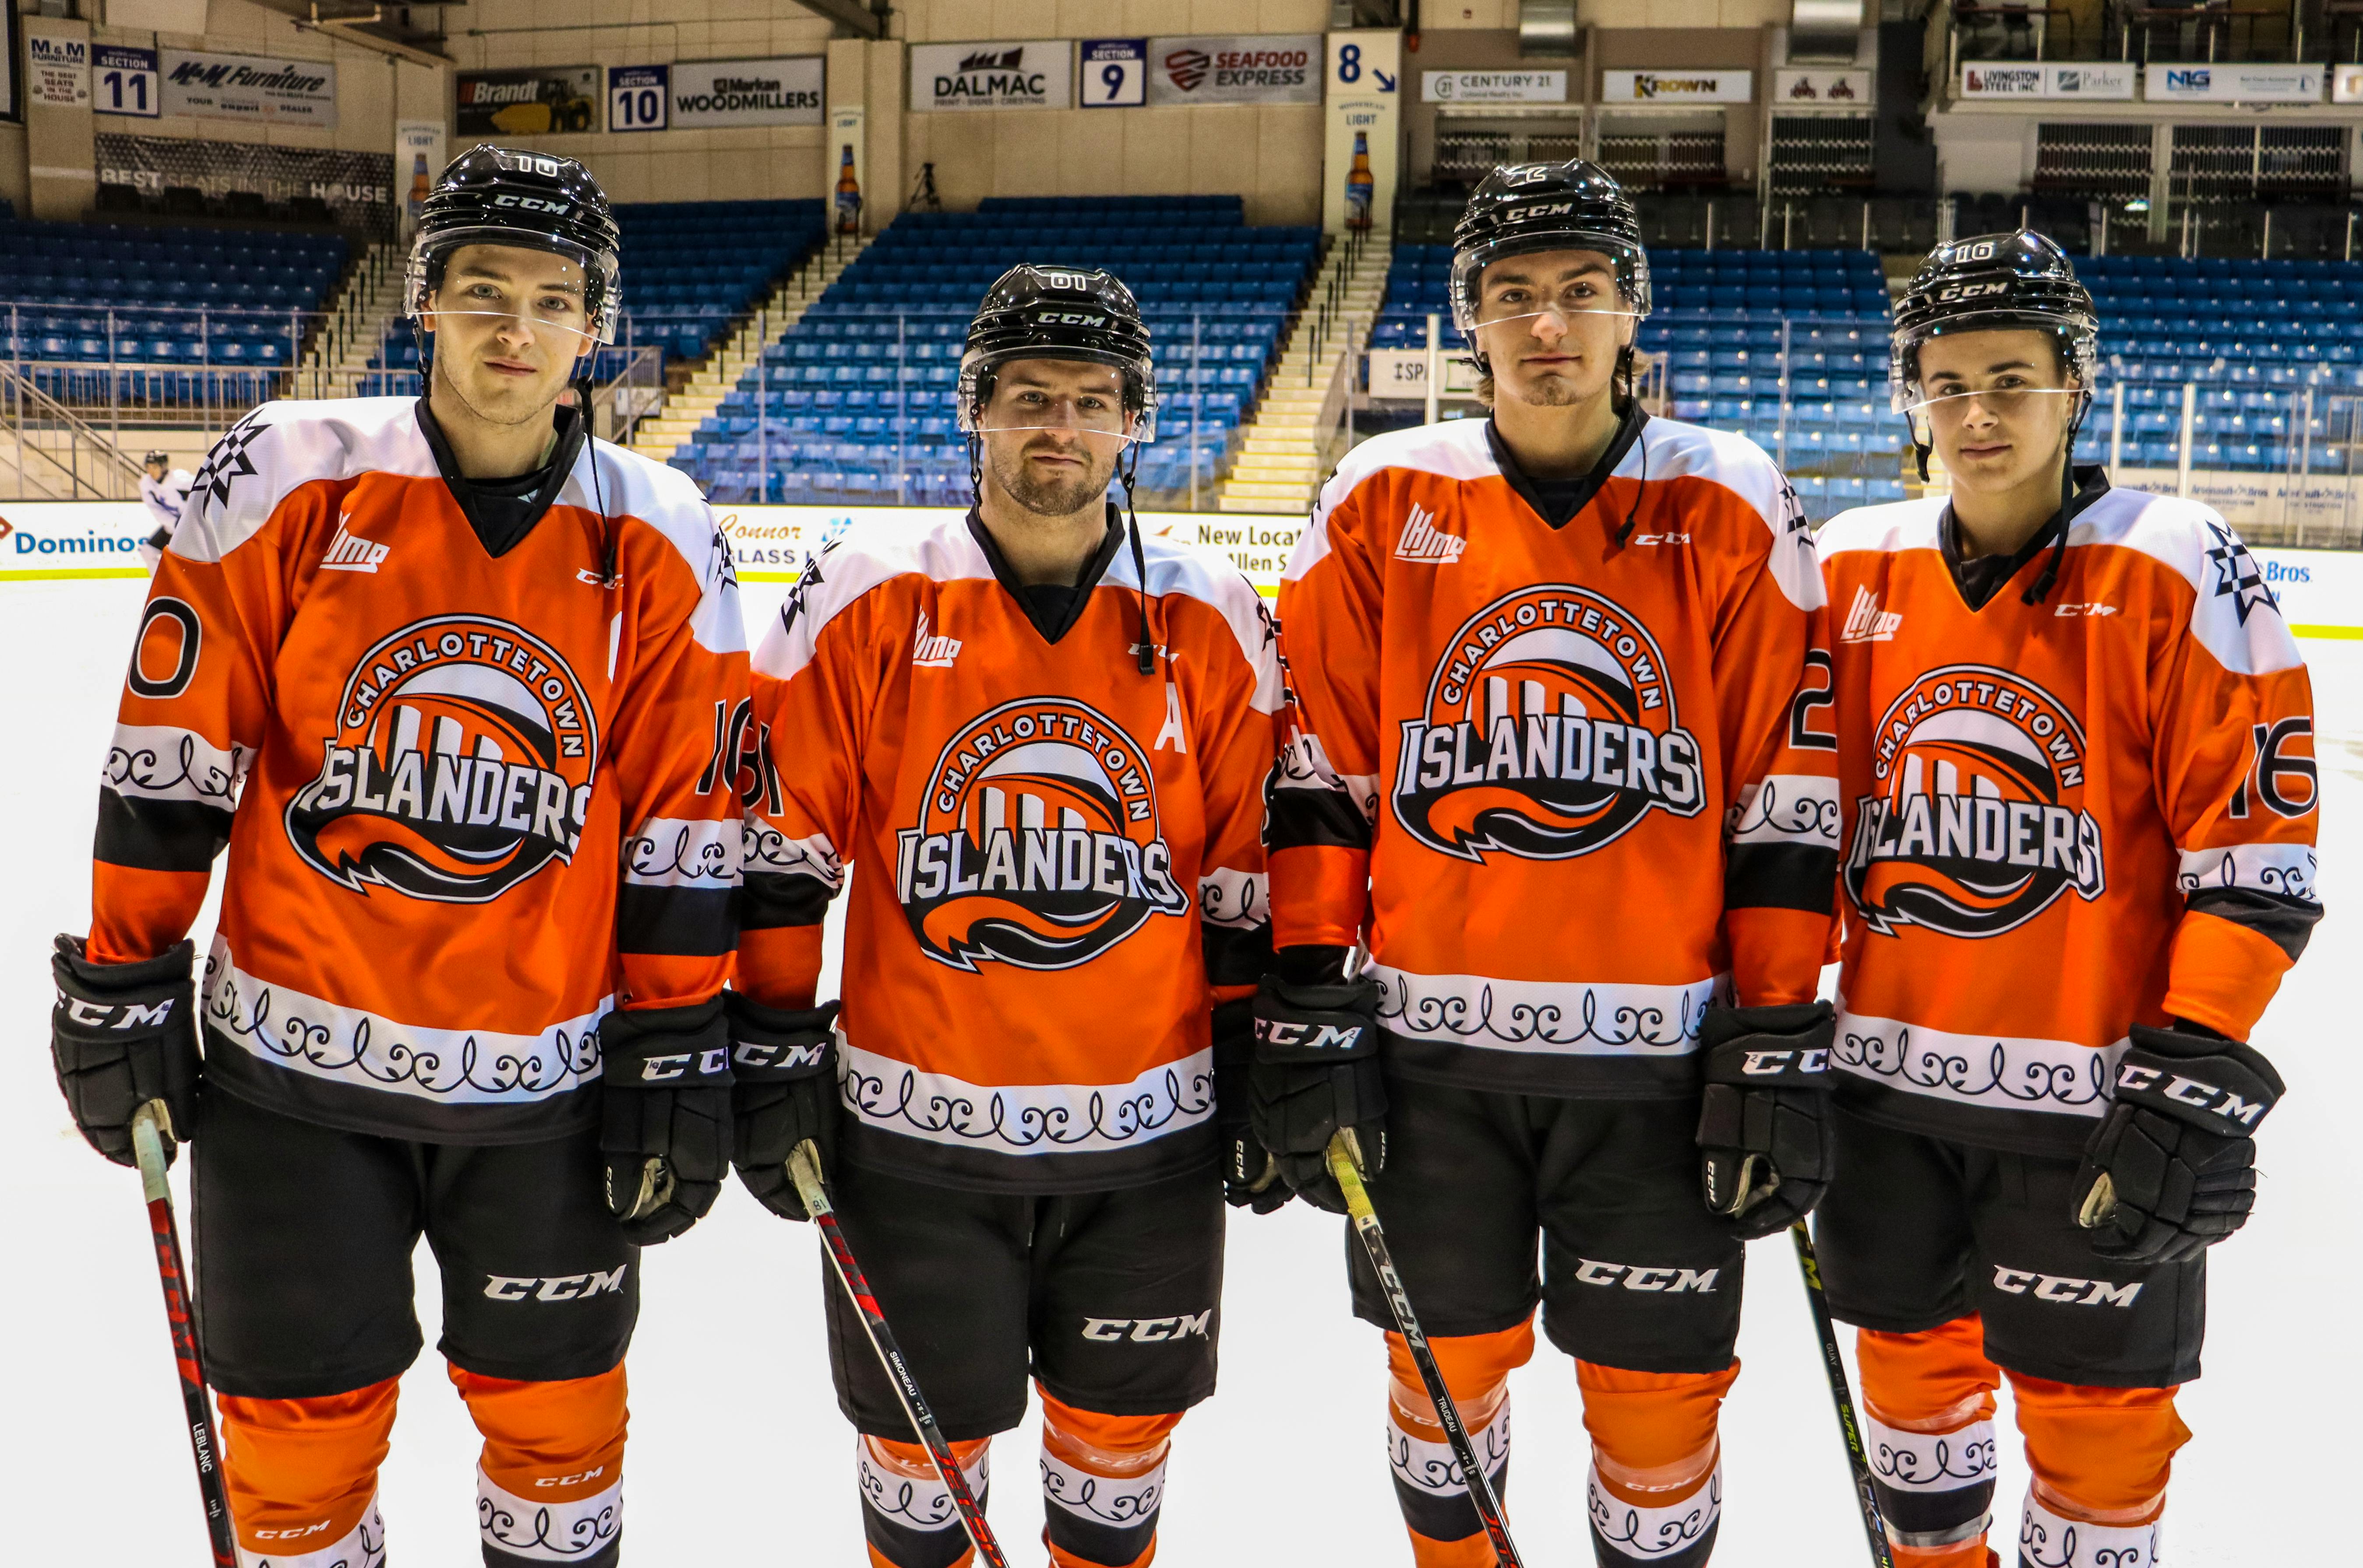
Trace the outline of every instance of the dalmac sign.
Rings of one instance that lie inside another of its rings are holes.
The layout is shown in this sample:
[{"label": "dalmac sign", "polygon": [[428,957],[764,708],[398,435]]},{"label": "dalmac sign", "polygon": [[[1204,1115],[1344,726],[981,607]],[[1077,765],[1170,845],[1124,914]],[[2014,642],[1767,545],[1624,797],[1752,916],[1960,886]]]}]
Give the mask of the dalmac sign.
[{"label": "dalmac sign", "polygon": [[911,49],[910,106],[920,112],[1019,108],[1066,108],[1072,105],[1072,40],[1049,40],[920,46]]}]

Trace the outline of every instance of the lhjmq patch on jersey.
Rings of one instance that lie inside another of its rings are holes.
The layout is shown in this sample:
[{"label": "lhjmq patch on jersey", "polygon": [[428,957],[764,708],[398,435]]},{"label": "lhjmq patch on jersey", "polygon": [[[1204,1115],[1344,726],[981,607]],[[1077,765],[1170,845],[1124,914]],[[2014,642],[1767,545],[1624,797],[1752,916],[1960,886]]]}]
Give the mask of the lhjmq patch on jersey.
[{"label": "lhjmq patch on jersey", "polygon": [[571,860],[587,820],[599,746],[593,704],[563,657],[552,646],[504,620],[462,614],[420,620],[382,640],[359,659],[342,691],[337,734],[326,743],[321,771],[287,803],[284,824],[304,861],[341,885],[362,893],[373,883],[423,900],[471,903],[489,902],[554,860]]},{"label": "lhjmq patch on jersey", "polygon": [[1871,932],[1888,934],[1909,923],[1958,937],[1985,937],[2011,930],[2039,914],[2069,888],[2088,902],[2106,890],[2101,826],[2080,805],[2086,757],[2084,732],[2066,706],[2042,687],[2006,669],[1956,664],[1925,673],[1892,702],[1875,728],[1871,775],[1883,790],[1859,799],[1854,844],[1843,869],[1847,889]]},{"label": "lhjmq patch on jersey", "polygon": [[897,894],[923,952],[938,962],[971,973],[980,959],[1041,970],[1075,968],[1125,940],[1153,916],[1187,914],[1190,899],[1174,879],[1146,751],[1122,726],[1095,709],[1066,697],[1036,697],[1004,704],[965,724],[945,745],[931,774],[921,823],[898,831]]},{"label": "lhjmq patch on jersey", "polygon": [[1404,721],[1392,801],[1395,817],[1415,839],[1443,853],[1476,862],[1493,850],[1529,859],[1563,859],[1586,855],[1616,840],[1652,810],[1694,817],[1705,802],[1699,743],[1680,722],[1661,649],[1636,617],[1603,595],[1570,585],[1547,583],[1511,592],[1468,618],[1437,660],[1421,717]]}]

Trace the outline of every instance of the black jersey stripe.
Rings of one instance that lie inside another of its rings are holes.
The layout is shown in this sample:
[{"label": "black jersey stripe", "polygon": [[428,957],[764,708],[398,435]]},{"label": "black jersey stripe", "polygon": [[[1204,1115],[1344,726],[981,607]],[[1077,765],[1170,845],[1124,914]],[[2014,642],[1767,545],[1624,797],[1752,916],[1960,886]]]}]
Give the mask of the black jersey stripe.
[{"label": "black jersey stripe", "polygon": [[232,812],[206,803],[122,795],[112,788],[101,788],[94,858],[107,864],[139,869],[170,872],[207,871],[229,838]]}]

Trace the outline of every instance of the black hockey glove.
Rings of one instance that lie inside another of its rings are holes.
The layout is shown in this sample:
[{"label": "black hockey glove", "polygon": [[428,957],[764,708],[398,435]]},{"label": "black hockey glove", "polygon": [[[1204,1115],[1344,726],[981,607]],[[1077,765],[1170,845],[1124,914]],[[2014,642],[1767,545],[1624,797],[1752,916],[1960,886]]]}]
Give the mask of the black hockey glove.
[{"label": "black hockey glove", "polygon": [[1332,1137],[1342,1129],[1354,1129],[1367,1176],[1377,1176],[1383,1166],[1386,1092],[1379,1064],[1376,1010],[1382,990],[1377,981],[1355,978],[1297,984],[1268,974],[1254,999],[1255,1053],[1249,1075],[1252,1128],[1256,1140],[1275,1157],[1287,1186],[1318,1209],[1346,1213],[1345,1199],[1326,1165],[1326,1150]]},{"label": "black hockey glove", "polygon": [[1225,1202],[1263,1215],[1284,1206],[1294,1194],[1281,1174],[1278,1161],[1257,1140],[1253,1128],[1251,1077],[1255,1050],[1255,1002],[1250,998],[1218,1004],[1213,1010],[1215,1113],[1223,1165]]},{"label": "black hockey glove", "polygon": [[641,1246],[660,1243],[686,1230],[711,1209],[730,1165],[732,1115],[730,1043],[720,997],[693,1006],[610,1012],[598,1027],[604,1055],[604,1119],[602,1135],[607,1203],[629,1240]]},{"label": "black hockey glove", "polygon": [[1701,1023],[1705,1082],[1698,1134],[1705,1203],[1743,1240],[1776,1234],[1810,1212],[1827,1188],[1832,1164],[1829,1099],[1835,1087],[1829,1063],[1835,1015],[1828,1002],[1745,1008],[1711,1006]]},{"label": "black hockey glove", "polygon": [[2186,1260],[2239,1230],[2252,1211],[2255,1197],[2254,1132],[2286,1088],[2267,1058],[2246,1043],[2182,1030],[2136,1026],[2116,1073],[2113,1107],[2087,1143],[2077,1182],[2079,1224],[2091,1232],[2095,1253],[2113,1261],[2146,1264]]},{"label": "black hockey glove", "polygon": [[814,1142],[824,1177],[833,1170],[839,1105],[834,1025],[840,1006],[835,1001],[807,1010],[768,1008],[734,991],[725,993],[733,1054],[734,1164],[743,1186],[771,1212],[799,1222],[810,1219],[787,1169],[788,1157],[802,1142]]},{"label": "black hockey glove", "polygon": [[159,1129],[168,1164],[176,1154],[176,1142],[193,1138],[197,1129],[203,1068],[194,1021],[194,944],[185,939],[154,958],[129,964],[104,964],[88,959],[83,939],[61,933],[55,938],[51,966],[59,998],[52,1010],[52,1052],[57,1078],[77,1127],[93,1148],[118,1165],[135,1165],[130,1125],[140,1108],[152,1099],[164,1100],[172,1126]]}]

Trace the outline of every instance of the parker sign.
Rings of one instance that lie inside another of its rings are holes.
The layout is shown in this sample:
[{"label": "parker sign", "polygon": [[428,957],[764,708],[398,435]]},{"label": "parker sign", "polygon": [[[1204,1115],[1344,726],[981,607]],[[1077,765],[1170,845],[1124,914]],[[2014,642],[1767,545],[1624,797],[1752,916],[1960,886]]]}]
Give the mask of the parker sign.
[{"label": "parker sign", "polygon": [[911,108],[919,112],[1028,108],[1066,108],[1072,105],[1072,43],[1071,39],[918,46],[911,49]]},{"label": "parker sign", "polygon": [[823,118],[824,59],[816,55],[760,60],[678,62],[671,66],[671,127],[684,128],[751,126],[820,125]]},{"label": "parker sign", "polygon": [[1161,106],[1220,104],[1318,104],[1322,101],[1321,60],[1323,41],[1319,35],[1226,35],[1153,38],[1149,41],[1148,103]]}]

